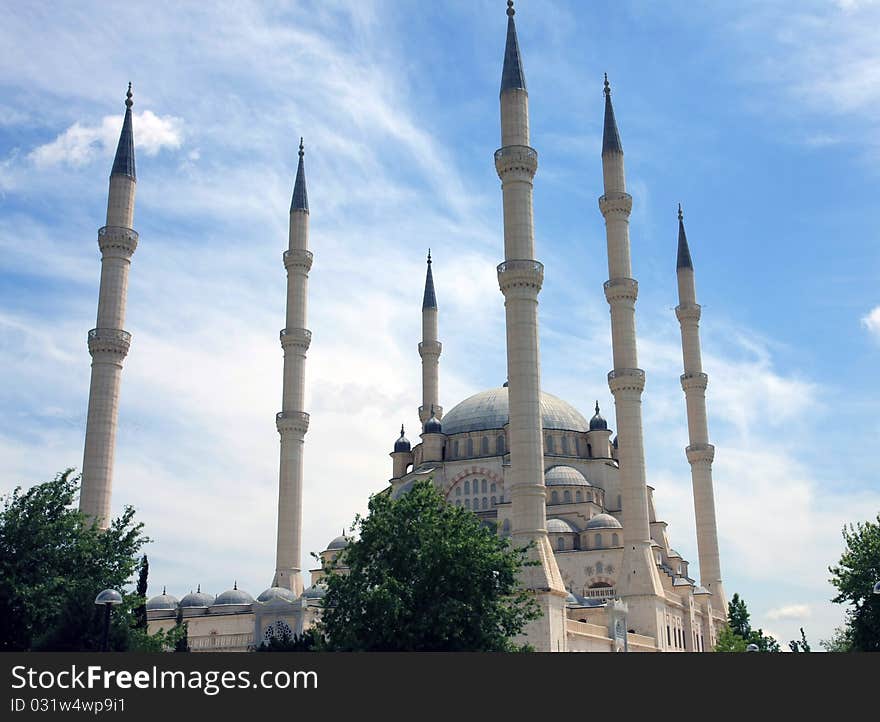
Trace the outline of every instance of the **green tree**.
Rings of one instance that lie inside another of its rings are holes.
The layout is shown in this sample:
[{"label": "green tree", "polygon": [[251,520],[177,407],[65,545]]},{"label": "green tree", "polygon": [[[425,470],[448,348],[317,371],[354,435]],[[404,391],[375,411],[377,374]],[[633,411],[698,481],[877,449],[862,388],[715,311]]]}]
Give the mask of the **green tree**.
[{"label": "green tree", "polygon": [[138,580],[135,593],[139,598],[139,602],[134,610],[134,617],[133,628],[146,631],[148,627],[146,608],[148,585],[149,564],[147,556],[143,555],[140,562],[139,569]]},{"label": "green tree", "polygon": [[375,495],[370,499],[368,516],[354,521],[360,537],[341,552],[342,571],[325,564],[326,594],[322,601],[322,616],[318,628],[321,648],[337,651],[513,651],[519,648],[510,640],[521,632],[526,623],[540,615],[534,598],[518,586],[518,574],[528,562],[526,549],[516,549],[477,519],[470,511],[448,504],[430,480],[416,483],[409,492],[396,500],[386,493]]},{"label": "green tree", "polygon": [[789,641],[789,647],[792,652],[811,652],[811,648],[806,638],[803,626],[800,628],[801,640],[793,640]]},{"label": "green tree", "polygon": [[852,631],[849,625],[836,628],[830,639],[820,641],[821,646],[828,652],[850,652],[854,651],[854,643],[852,637]]},{"label": "green tree", "polygon": [[183,614],[182,609],[178,607],[176,618],[176,624],[174,628],[175,636],[174,643],[172,647],[174,652],[181,653],[186,653],[190,652],[188,641],[188,624],[183,621]]},{"label": "green tree", "polygon": [[844,526],[842,533],[846,547],[837,565],[829,567],[830,581],[839,593],[831,600],[836,603],[849,605],[844,629],[839,631],[828,643],[845,651],[880,651],[880,595],[873,593],[873,587],[880,578],[880,513],[875,520]]},{"label": "green tree", "polygon": [[139,565],[139,552],[149,540],[143,533],[143,525],[134,521],[134,510],[129,507],[104,530],[96,528],[74,507],[79,479],[69,469],[52,480],[24,490],[20,487],[2,498],[0,513],[0,651],[34,650],[83,651],[100,649],[104,617],[94,603],[97,592],[112,587],[123,593],[123,604],[113,610],[109,644],[112,650],[151,649],[166,644],[165,634],[149,637],[144,630],[133,630],[134,610],[144,598],[123,592]]},{"label": "green tree", "polygon": [[312,628],[304,631],[301,635],[290,634],[284,629],[280,635],[272,636],[269,640],[263,641],[256,649],[257,652],[303,652],[316,651],[319,644],[319,637],[315,628]]},{"label": "green tree", "polygon": [[753,630],[750,623],[750,616],[745,601],[735,592],[728,606],[728,624],[726,629],[719,632],[718,639],[716,643],[715,651],[732,652],[746,651],[746,647],[750,644],[755,644],[761,652],[781,652],[780,647],[776,639],[763,633],[762,629]]}]

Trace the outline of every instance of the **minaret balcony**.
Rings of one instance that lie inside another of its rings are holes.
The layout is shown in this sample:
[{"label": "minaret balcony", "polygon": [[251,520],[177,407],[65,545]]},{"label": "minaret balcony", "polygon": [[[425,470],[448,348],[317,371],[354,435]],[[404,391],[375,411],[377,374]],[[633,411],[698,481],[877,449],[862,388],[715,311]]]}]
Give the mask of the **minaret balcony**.
[{"label": "minaret balcony", "polygon": [[115,253],[127,258],[133,254],[138,244],[139,234],[131,228],[116,226],[106,226],[98,229],[98,242],[100,250],[104,254],[111,254]]},{"label": "minaret balcony", "polygon": [[632,196],[627,193],[614,193],[601,196],[598,201],[601,213],[606,219],[610,218],[615,219],[617,218],[625,220],[629,217],[632,209]]},{"label": "minaret balcony", "polygon": [[708,384],[708,375],[701,372],[694,373],[688,373],[682,374],[680,378],[682,387],[685,393],[691,390],[697,390],[705,392]]},{"label": "minaret balcony", "polygon": [[423,357],[427,355],[432,356],[440,356],[442,349],[442,344],[438,341],[423,341],[418,344],[418,353]]},{"label": "minaret balcony", "polygon": [[701,306],[698,304],[681,304],[675,308],[676,315],[680,323],[688,321],[693,322],[698,322],[701,317]]},{"label": "minaret balcony", "polygon": [[279,432],[292,431],[299,432],[304,434],[308,431],[310,418],[309,414],[301,411],[283,411],[276,414],[276,426]]},{"label": "minaret balcony", "polygon": [[313,262],[313,253],[305,249],[289,249],[283,253],[283,261],[286,269],[297,268],[303,268],[307,273],[310,269]]},{"label": "minaret balcony", "polygon": [[496,170],[500,178],[504,180],[506,174],[512,172],[525,173],[530,180],[535,175],[538,165],[538,155],[536,149],[523,145],[510,145],[497,149],[494,154]]},{"label": "minaret balcony", "polygon": [[711,444],[692,444],[686,447],[686,455],[689,463],[693,465],[698,463],[711,464],[714,460],[715,447]]},{"label": "minaret balcony", "polygon": [[642,369],[634,368],[621,368],[612,370],[608,375],[608,381],[610,389],[613,393],[620,391],[643,391],[645,384],[645,373]]},{"label": "minaret balcony", "polygon": [[544,268],[543,264],[538,261],[529,259],[513,259],[500,263],[497,268],[497,273],[500,289],[504,293],[513,288],[532,288],[540,290],[543,282]]},{"label": "minaret balcony", "polygon": [[130,347],[131,337],[131,333],[118,329],[96,328],[88,331],[88,346],[90,353],[94,354],[100,352],[116,354],[123,356],[127,355]]},{"label": "minaret balcony", "polygon": [[606,298],[609,304],[621,299],[635,302],[638,295],[638,283],[635,279],[627,278],[617,278],[606,281],[603,285]]},{"label": "minaret balcony", "polygon": [[312,334],[310,330],[301,328],[285,328],[280,331],[280,340],[283,348],[292,347],[299,347],[304,349],[308,349],[310,345]]}]

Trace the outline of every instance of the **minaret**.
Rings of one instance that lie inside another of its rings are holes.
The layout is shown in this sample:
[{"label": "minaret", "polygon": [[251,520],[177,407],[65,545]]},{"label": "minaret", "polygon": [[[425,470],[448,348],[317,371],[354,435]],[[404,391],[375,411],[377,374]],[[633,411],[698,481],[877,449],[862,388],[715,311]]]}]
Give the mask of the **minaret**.
[{"label": "minaret", "polygon": [[442,417],[443,410],[439,403],[439,359],[442,349],[442,345],[438,340],[438,310],[432,272],[432,262],[430,248],[427,257],[427,268],[422,311],[422,340],[419,344],[418,348],[422,361],[422,377],[423,397],[422,404],[419,409],[419,418],[423,425],[433,414],[439,421]]},{"label": "minaret", "polygon": [[276,425],[280,435],[280,463],[276,571],[273,585],[289,589],[299,596],[303,590],[300,567],[301,559],[303,453],[305,436],[309,425],[309,415],[304,412],[304,380],[306,355],[311,339],[311,333],[306,327],[308,273],[312,264],[313,254],[308,250],[309,214],[304,167],[304,146],[301,138],[299,148],[299,159],[289,218],[289,246],[282,256],[288,277],[286,327],[279,332],[284,355],[282,411],[276,415]]},{"label": "minaret", "polygon": [[528,624],[524,630],[525,640],[538,651],[566,651],[565,589],[546,531],[542,425],[540,409],[540,375],[538,325],[538,296],[543,280],[543,265],[535,259],[532,197],[534,176],[537,169],[537,152],[529,146],[528,97],[515,27],[513,1],[509,0],[507,36],[500,94],[502,145],[495,153],[495,166],[502,183],[505,260],[497,269],[500,288],[505,299],[509,398],[510,478],[513,544],[520,547],[532,544],[530,558],[541,563],[524,569],[521,579],[523,586],[534,594],[543,616]]},{"label": "minaret", "polygon": [[136,183],[135,160],[132,121],[132,93],[130,82],[125,101],[126,109],[122,128],[110,176],[106,225],[98,230],[98,243],[101,253],[101,274],[96,327],[88,332],[88,347],[92,358],[89,400],[86,428],[79,509],[103,529],[109,525],[115,445],[117,427],[122,366],[130,346],[131,335],[124,330],[128,275],[132,256],[138,244],[138,234],[132,229]]},{"label": "minaret", "polygon": [[628,605],[627,623],[641,633],[653,637],[661,644],[660,630],[665,626],[661,583],[652,553],[647,496],[641,411],[641,396],[645,382],[645,373],[638,367],[635,320],[635,304],[639,285],[632,277],[630,253],[629,226],[632,198],[626,191],[623,149],[612,106],[610,85],[606,75],[604,84],[605,108],[602,156],[604,184],[604,194],[599,200],[599,206],[606,223],[609,280],[604,283],[605,295],[610,307],[614,369],[608,375],[609,386],[615,400],[622,508],[624,552],[618,575],[618,592]]},{"label": "minaret", "polygon": [[679,204],[678,216],[679,222],[677,269],[679,304],[675,309],[681,330],[684,373],[680,378],[686,401],[689,436],[689,445],[686,449],[686,455],[691,467],[701,584],[714,595],[713,607],[726,611],[727,605],[721,578],[712,475],[712,464],[714,457],[714,446],[709,442],[705,393],[709,377],[702,371],[699,325],[702,307],[696,303],[695,276],[683,222],[683,213]]}]

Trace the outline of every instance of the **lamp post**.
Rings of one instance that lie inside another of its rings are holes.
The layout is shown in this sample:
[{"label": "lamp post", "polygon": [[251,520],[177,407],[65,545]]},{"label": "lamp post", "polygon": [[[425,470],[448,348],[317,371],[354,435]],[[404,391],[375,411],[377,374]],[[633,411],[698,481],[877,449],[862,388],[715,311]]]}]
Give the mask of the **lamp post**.
[{"label": "lamp post", "polygon": [[121,604],[123,600],[121,595],[118,591],[111,589],[105,589],[98,594],[95,600],[95,604],[99,607],[104,606],[104,624],[101,647],[101,651],[105,652],[108,651],[110,621],[112,609],[115,606]]},{"label": "lamp post", "polygon": [[755,643],[750,643],[746,648],[745,652],[758,652],[760,651],[758,645],[754,644]]},{"label": "lamp post", "polygon": [[873,594],[878,595],[880,595],[880,581],[878,581],[874,584],[873,589]]}]

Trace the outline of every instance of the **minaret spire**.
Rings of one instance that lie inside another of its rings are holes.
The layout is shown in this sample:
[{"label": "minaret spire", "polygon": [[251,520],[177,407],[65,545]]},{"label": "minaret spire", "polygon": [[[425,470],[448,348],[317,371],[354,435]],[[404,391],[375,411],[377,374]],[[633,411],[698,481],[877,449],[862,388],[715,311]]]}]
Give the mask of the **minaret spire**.
[{"label": "minaret spire", "polygon": [[134,142],[132,122],[132,91],[129,83],[125,104],[126,109],[116,154],[110,175],[106,223],[98,232],[98,243],[101,253],[101,274],[96,327],[88,332],[88,346],[92,359],[91,375],[79,509],[105,529],[109,523],[122,365],[130,347],[131,336],[124,328],[128,276],[132,256],[138,244],[138,234],[132,229],[136,184]]},{"label": "minaret spire", "polygon": [[509,473],[513,544],[518,547],[528,547],[530,559],[538,563],[524,569],[519,581],[534,597],[541,609],[541,617],[527,624],[524,630],[525,639],[539,651],[567,651],[565,607],[566,590],[546,530],[546,489],[544,483],[544,467],[538,334],[538,297],[543,281],[543,265],[535,259],[533,211],[533,179],[537,170],[537,152],[530,147],[528,98],[513,16],[513,2],[508,2],[508,27],[501,87],[501,147],[495,153],[495,166],[502,183],[504,230],[504,261],[497,268],[500,289],[505,299],[509,409],[510,469]]},{"label": "minaret spire", "polygon": [[422,362],[422,403],[419,409],[419,418],[423,425],[433,414],[439,421],[442,417],[443,410],[439,403],[439,360],[442,350],[442,345],[438,339],[438,309],[433,277],[431,252],[429,248],[427,256],[427,267],[422,310],[422,341],[418,344],[418,349]]},{"label": "minaret spire", "polygon": [[701,308],[696,302],[695,276],[683,224],[683,214],[679,205],[679,226],[677,276],[679,293],[679,305],[675,308],[681,331],[684,372],[680,378],[686,401],[689,439],[686,455],[691,468],[701,585],[713,593],[712,607],[723,614],[727,607],[721,577],[712,473],[712,463],[714,459],[714,447],[709,441],[705,393],[709,379],[702,369],[699,327]]},{"label": "minaret spire", "polygon": [[661,633],[663,614],[663,590],[652,551],[641,410],[641,397],[645,382],[645,373],[638,366],[635,319],[635,306],[639,286],[633,277],[630,254],[629,221],[633,199],[626,191],[624,156],[610,98],[610,85],[606,76],[604,85],[605,103],[605,124],[602,153],[604,195],[599,198],[599,206],[606,223],[609,280],[603,285],[610,308],[614,368],[607,377],[614,398],[618,431],[618,455],[622,504],[623,543],[624,551],[618,574],[618,593],[628,605],[628,622],[640,633],[653,637],[659,649],[666,649],[666,637]]},{"label": "minaret spire", "polygon": [[282,411],[276,415],[276,425],[280,435],[279,493],[276,570],[273,585],[289,589],[298,595],[302,593],[303,585],[301,576],[302,498],[304,441],[309,425],[309,416],[304,410],[305,361],[312,334],[306,327],[306,310],[309,272],[313,257],[308,247],[310,213],[307,200],[304,163],[304,145],[301,137],[298,152],[299,158],[289,218],[289,245],[282,258],[287,272],[287,296],[286,327],[279,332],[284,355],[282,405]]}]

